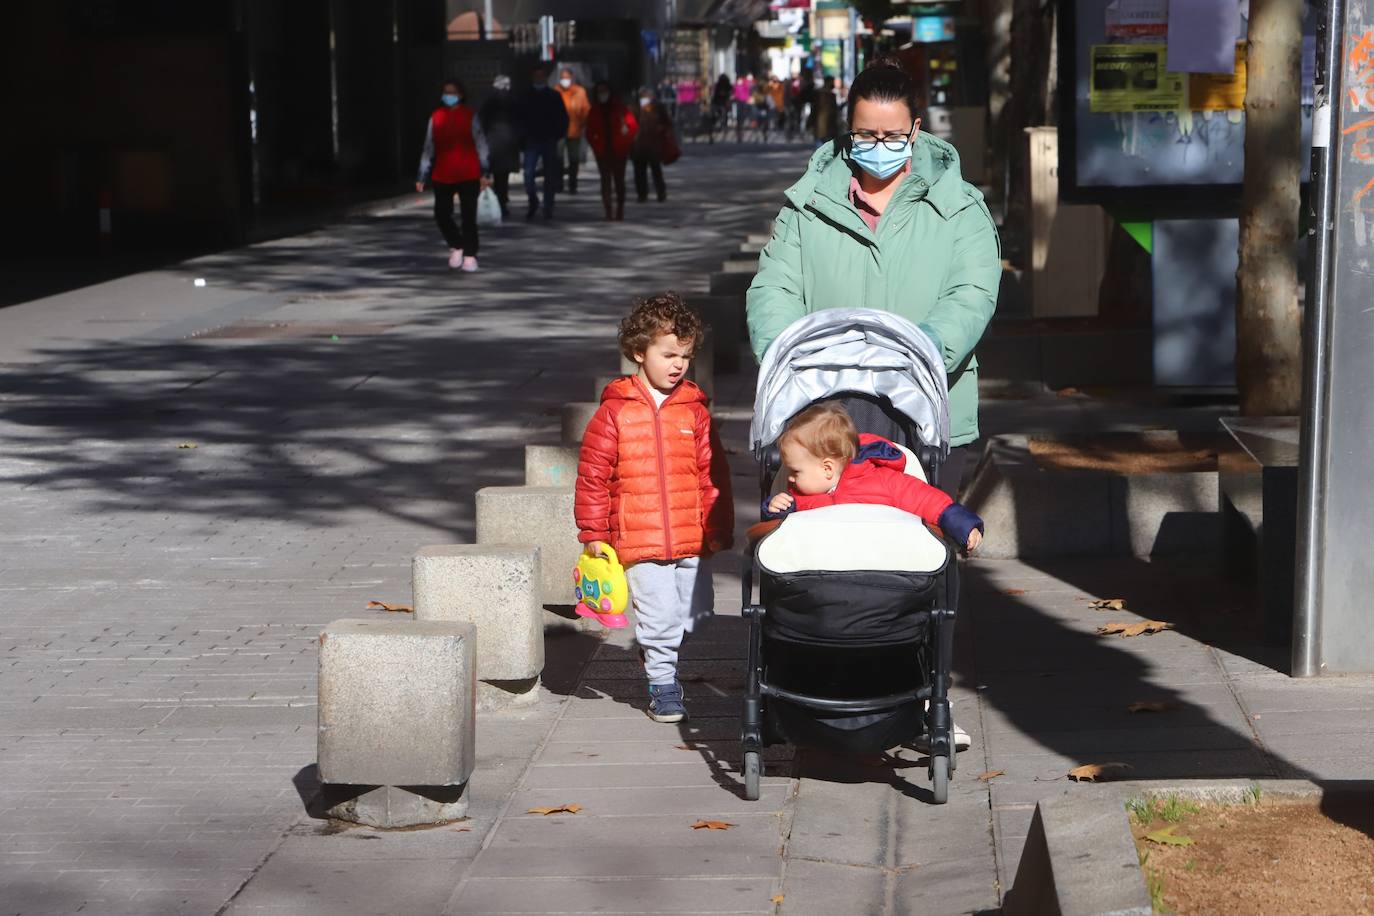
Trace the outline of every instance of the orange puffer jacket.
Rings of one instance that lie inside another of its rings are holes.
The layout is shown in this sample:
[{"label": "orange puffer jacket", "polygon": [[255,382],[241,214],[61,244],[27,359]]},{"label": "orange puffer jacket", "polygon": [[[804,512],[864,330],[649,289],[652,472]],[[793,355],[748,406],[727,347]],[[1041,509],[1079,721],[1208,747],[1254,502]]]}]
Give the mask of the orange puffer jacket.
[{"label": "orange puffer jacket", "polygon": [[576,484],[575,517],[581,542],[604,541],[614,547],[621,561],[627,564],[643,560],[670,560],[712,553],[730,547],[733,533],[733,507],[726,456],[713,427],[702,390],[685,380],[657,410],[646,386],[636,377],[623,377],[610,382],[583,436]]}]

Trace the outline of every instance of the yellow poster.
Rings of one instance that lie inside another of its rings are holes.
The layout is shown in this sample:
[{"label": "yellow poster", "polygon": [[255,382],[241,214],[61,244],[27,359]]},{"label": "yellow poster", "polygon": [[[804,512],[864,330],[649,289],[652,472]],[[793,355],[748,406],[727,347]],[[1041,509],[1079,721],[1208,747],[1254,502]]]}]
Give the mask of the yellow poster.
[{"label": "yellow poster", "polygon": [[1239,110],[1244,108],[1247,81],[1246,70],[1246,47],[1244,43],[1236,43],[1235,74],[1192,74],[1189,86],[1189,107],[1194,110]]},{"label": "yellow poster", "polygon": [[1090,111],[1095,112],[1174,111],[1186,107],[1189,100],[1189,74],[1166,71],[1167,46],[1163,44],[1100,44],[1091,46],[1090,73]]}]

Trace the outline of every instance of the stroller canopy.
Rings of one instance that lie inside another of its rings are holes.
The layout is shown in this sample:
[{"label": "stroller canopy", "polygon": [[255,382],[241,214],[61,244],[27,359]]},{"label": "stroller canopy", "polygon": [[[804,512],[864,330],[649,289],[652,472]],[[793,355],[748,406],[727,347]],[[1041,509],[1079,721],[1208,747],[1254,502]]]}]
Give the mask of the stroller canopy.
[{"label": "stroller canopy", "polygon": [[923,443],[947,455],[949,447],[949,428],[947,379],[942,356],[933,341],[916,325],[894,313],[865,309],[832,309],[811,313],[788,326],[767,349],[759,372],[751,431],[751,447],[758,458],[779,438],[787,420],[817,400],[847,392],[886,397],[896,409],[916,424]]}]

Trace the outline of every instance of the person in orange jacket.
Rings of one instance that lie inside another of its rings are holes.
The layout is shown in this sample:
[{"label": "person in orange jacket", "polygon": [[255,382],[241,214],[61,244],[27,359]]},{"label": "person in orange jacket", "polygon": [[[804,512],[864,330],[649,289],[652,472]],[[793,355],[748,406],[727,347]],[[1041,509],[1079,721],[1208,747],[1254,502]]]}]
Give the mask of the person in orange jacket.
[{"label": "person in orange jacket", "polygon": [[595,100],[587,121],[586,139],[595,156],[601,180],[601,188],[606,220],[623,220],[626,193],[625,174],[626,166],[638,128],[637,122],[633,114],[605,80],[594,85],[593,93]]},{"label": "person in orange jacket", "polygon": [[676,667],[682,637],[713,612],[713,590],[709,557],[732,545],[734,520],[728,463],[700,388],[684,378],[695,348],[704,341],[702,318],[674,293],[668,292],[639,302],[620,327],[621,352],[639,365],[638,374],[614,379],[603,392],[601,404],[586,427],[580,452],[574,510],[580,541],[595,555],[608,543],[624,563],[636,619],[636,640],[641,649],[649,685],[649,716],[658,722],[677,723],[687,715]]},{"label": "person in orange jacket", "polygon": [[577,194],[577,178],[582,154],[582,143],[590,109],[590,104],[586,90],[578,83],[572,70],[566,67],[561,70],[557,88],[568,114],[568,125],[566,137],[559,145],[559,159],[567,179],[568,193]]}]

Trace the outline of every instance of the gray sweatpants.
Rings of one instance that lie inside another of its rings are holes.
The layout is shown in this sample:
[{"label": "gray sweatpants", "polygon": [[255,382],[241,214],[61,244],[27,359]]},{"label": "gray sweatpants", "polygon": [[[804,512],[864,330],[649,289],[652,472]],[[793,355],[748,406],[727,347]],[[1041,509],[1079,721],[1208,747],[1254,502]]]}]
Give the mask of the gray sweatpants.
[{"label": "gray sweatpants", "polygon": [[636,615],[636,639],[644,652],[646,673],[650,684],[659,685],[672,683],[676,679],[678,652],[685,633],[690,633],[698,623],[713,614],[714,596],[709,559],[689,556],[675,561],[644,561],[631,565],[626,571],[632,604]]}]

